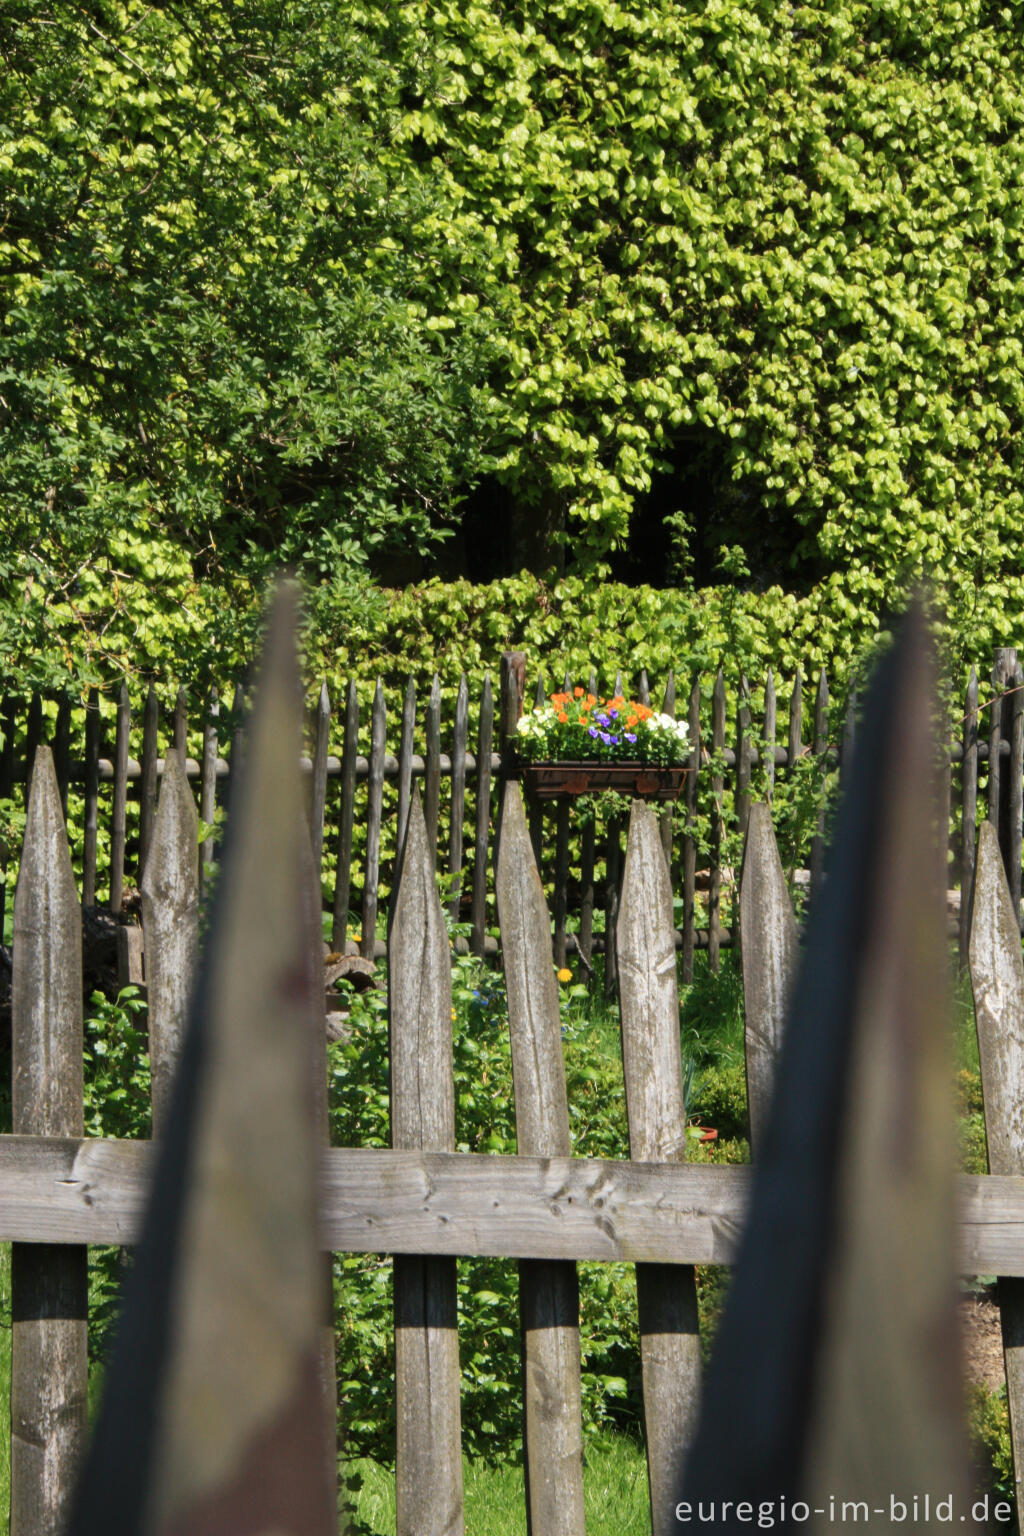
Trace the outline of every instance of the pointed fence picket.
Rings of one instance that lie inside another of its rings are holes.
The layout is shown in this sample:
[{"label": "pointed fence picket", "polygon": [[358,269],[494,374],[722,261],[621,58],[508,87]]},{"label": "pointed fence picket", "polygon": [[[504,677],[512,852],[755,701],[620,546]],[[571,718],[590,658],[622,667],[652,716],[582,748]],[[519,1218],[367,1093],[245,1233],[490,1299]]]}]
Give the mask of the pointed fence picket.
[{"label": "pointed fence picket", "polygon": [[[655,812],[638,801],[631,814],[618,932],[618,955],[623,1059],[630,1156],[636,1162],[671,1163],[686,1159],[686,1135],[671,888]],[[676,1529],[673,1494],[678,1468],[690,1444],[699,1398],[701,1360],[695,1276],[691,1266],[646,1264],[638,1266],[636,1275],[648,1468],[654,1536]]]},{"label": "pointed fence picket", "polygon": [[[83,1054],[81,918],[50,749],[42,745],[36,752],[14,916],[12,1019],[12,1123],[14,1135],[41,1138],[81,1138],[83,1131]],[[62,1531],[69,1486],[80,1464],[87,1428],[87,1257],[85,1247],[15,1242],[12,1252],[11,1442],[11,1536],[56,1536]]]},{"label": "pointed fence picket", "polygon": [[[389,1016],[391,1080],[391,1142],[395,1151],[452,1152],[456,1141],[451,1016],[452,994],[449,946],[419,792],[413,795],[391,914],[389,932]],[[464,1530],[455,1259],[404,1253],[395,1257],[394,1277],[396,1392],[396,1497],[398,1530],[424,1536],[457,1536]]]},{"label": "pointed fence picket", "polygon": [[[572,1155],[557,983],[548,951],[550,917],[533,856],[531,842],[518,786],[511,784],[506,798],[497,879],[497,898],[504,945],[518,1152],[528,1156],[566,1158]],[[525,1452],[529,1530],[584,1536],[582,1413],[577,1266],[561,1260],[523,1260],[520,1264],[520,1321],[523,1357]]]},{"label": "pointed fence picket", "polygon": [[191,991],[196,971],[199,931],[198,818],[177,748],[167,753],[150,850],[141,885],[147,997],[147,1022],[151,1078],[153,1131],[156,1135],[169,1109],[171,1087],[177,1071]]},{"label": "pointed fence picket", "polygon": [[[183,760],[188,718],[179,698],[167,731],[147,700],[147,745],[132,766],[126,696],[119,701],[116,758],[103,769],[99,712],[88,713],[87,787],[112,776],[116,805],[127,812],[129,783],[156,784],[141,886],[160,1199],[200,1200],[212,1268],[195,1278],[207,1319],[224,1316],[213,1277],[239,1261],[222,1242],[233,1231],[214,1195],[174,1184],[217,1166],[251,1215],[249,1263],[285,1277],[270,1246],[288,1229],[305,1247],[394,1253],[399,1533],[462,1530],[455,1258],[461,1254],[519,1258],[530,1529],[583,1532],[577,1260],[636,1263],[643,1386],[654,1532],[676,1528],[674,1504],[702,1393],[693,1264],[733,1262],[751,1194],[751,1169],[688,1165],[678,1026],[677,949],[684,978],[698,944],[697,816],[732,817],[724,782],[735,768],[747,843],[732,926],[742,937],[749,1111],[755,1161],[771,1153],[772,1087],[787,1077],[782,1024],[797,963],[797,929],[766,803],[774,775],[755,776],[762,755],[782,772],[803,752],[801,687],[790,694],[790,750],[775,748],[774,687],[767,687],[763,725],[743,695],[730,759],[722,687],[690,692],[693,761],[680,840],[683,928],[677,932],[663,815],[640,803],[633,806],[623,870],[616,828],[604,867],[592,841],[589,881],[604,879],[620,1003],[630,1160],[573,1158],[548,905],[521,796],[503,753],[523,702],[523,666],[511,656],[502,671],[499,751],[494,751],[490,690],[471,754],[468,692],[462,689],[448,758],[438,688],[431,693],[424,757],[414,754],[415,695],[408,692],[398,757],[388,756],[383,693],[373,700],[368,757],[359,757],[357,691],[347,690],[343,757],[330,757],[330,700],[322,688],[304,795],[297,690],[278,658],[269,695],[246,726],[237,707],[227,762],[220,758],[216,709],[196,713],[197,758]],[[145,1144],[82,1140],[80,921],[57,775],[43,738],[57,715],[34,709],[25,741],[38,737],[14,918],[14,1136],[0,1138],[0,1236],[14,1245],[13,1536],[62,1529],[85,1430],[85,1243],[137,1242],[153,1157]],[[865,1406],[852,1364],[865,1326],[882,1326],[861,1304],[893,1256],[914,1275],[922,1257],[941,1270],[937,1166],[929,1159],[939,1115],[932,1045],[914,1051],[924,1118],[907,1177],[887,1182],[884,1120],[906,1110],[892,1056],[894,1020],[925,1031],[928,986],[904,1017],[893,954],[931,984],[941,970],[907,917],[919,900],[931,833],[914,788],[927,778],[925,683],[911,669],[893,708],[895,746],[864,730],[847,788],[877,808],[852,841],[867,875],[821,882],[821,900],[841,915],[856,900],[871,966],[840,943],[845,1009],[830,1010],[819,964],[818,1042],[804,1025],[804,1052],[839,1051],[832,1014],[846,1018],[858,1103],[878,1102],[863,1126],[836,1110],[836,1166],[846,1169],[840,1228],[854,1255],[822,1343],[839,1384],[815,1444],[821,1468],[850,1479],[849,1428]],[[967,1272],[1000,1274],[1014,1448],[1021,1452],[1024,1211],[1020,1141],[1024,994],[1018,919],[996,825],[982,825],[975,870],[965,814],[964,864],[976,886],[970,937],[992,1174],[961,1181],[960,1262]],[[325,1095],[322,954],[314,894],[317,833],[339,827],[335,949],[346,945],[352,871],[365,859],[362,947],[375,955],[377,885],[387,888],[393,1148],[328,1150],[321,1160],[318,1237],[311,1233],[311,1156],[292,1110],[270,1102],[297,1070],[276,1035],[282,1009],[295,1020],[315,1085],[313,1125],[323,1125]],[[508,992],[518,1146],[515,1158],[454,1153],[449,919],[460,910],[452,883],[439,895],[436,870],[472,890],[473,949],[487,948],[487,888],[478,871],[497,855],[496,900]],[[198,1011],[213,1034],[180,1079],[197,1084],[200,1058],[222,1075],[193,1102],[215,1113],[186,1159],[170,1079],[189,1053],[186,996],[195,965],[198,864],[193,779],[216,794],[244,758],[244,791],[231,799],[227,857]],[[996,819],[1015,824],[1018,709],[1013,703],[993,747],[970,734],[983,702],[970,694],[962,759],[964,811],[981,752]],[[300,1393],[307,1430],[330,1403],[330,1343],[322,1344],[322,1265],[304,1268],[301,1340],[321,1384]],[[939,1312],[939,1291],[924,1279],[867,1352],[880,1379],[898,1356],[915,1383],[923,1366],[903,1338]],[[780,1264],[760,1299],[766,1310],[744,1345],[746,1368],[798,1280]],[[216,1372],[239,1452],[252,1428],[221,1350]],[[397,864],[383,842],[386,781],[407,787]],[[199,1314],[176,1370],[198,1379],[209,1325]],[[176,1470],[206,1453],[174,1415],[181,1439],[157,1451]],[[436,847],[451,810],[475,824],[470,880],[466,840]],[[125,815],[123,883],[137,876],[136,818]],[[557,808],[554,895],[560,913],[567,874]],[[244,1358],[250,1320],[230,1316],[218,1325]],[[803,1199],[797,1170],[776,1171],[777,1199]],[[856,979],[884,980],[880,1010],[866,1007]],[[164,1469],[161,1500],[177,1519],[180,1485]],[[98,1438],[98,1464],[123,1446],[109,1426]],[[820,706],[811,750],[830,762]],[[127,1398],[115,1394],[114,1423],[127,1423]],[[933,1447],[947,1431],[929,1407]],[[322,1435],[306,1472],[329,1452]],[[279,1108],[281,1140],[266,1144]]]}]

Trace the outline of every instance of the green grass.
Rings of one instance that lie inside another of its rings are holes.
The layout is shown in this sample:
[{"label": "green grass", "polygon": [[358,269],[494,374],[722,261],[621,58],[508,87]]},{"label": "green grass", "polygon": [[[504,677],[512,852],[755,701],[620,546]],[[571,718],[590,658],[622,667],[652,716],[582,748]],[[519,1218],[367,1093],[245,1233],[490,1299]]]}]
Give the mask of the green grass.
[{"label": "green grass", "polygon": [[[585,1454],[584,1493],[588,1536],[649,1536],[650,1523],[646,1465],[643,1449],[633,1438],[609,1433],[590,1443]],[[466,1536],[525,1536],[527,1526],[523,1472],[519,1466],[465,1460],[463,1469]],[[395,1474],[368,1458],[343,1464],[343,1475],[350,1487],[354,1505],[349,1527],[350,1536],[395,1536]]]}]

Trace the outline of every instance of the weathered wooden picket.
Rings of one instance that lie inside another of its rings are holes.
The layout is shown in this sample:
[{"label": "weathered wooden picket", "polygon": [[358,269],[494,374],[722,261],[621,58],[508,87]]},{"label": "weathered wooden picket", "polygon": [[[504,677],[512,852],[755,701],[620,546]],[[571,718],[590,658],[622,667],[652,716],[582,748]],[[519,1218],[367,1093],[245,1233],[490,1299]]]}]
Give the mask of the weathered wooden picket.
[{"label": "weathered wooden picket", "polygon": [[[405,686],[396,741],[379,681],[367,717],[352,680],[338,710],[323,683],[306,722],[305,772],[314,863],[325,876],[321,897],[331,914],[332,944],[341,952],[354,943],[367,959],[385,952],[376,927],[379,901],[388,894],[416,780],[422,785],[427,834],[439,871],[447,872],[449,916],[469,924],[472,952],[493,951],[492,849],[502,785],[510,769],[509,742],[527,696],[526,656],[512,651],[501,658],[500,696],[496,701],[488,677],[472,713],[465,675],[452,699],[444,701],[435,675],[420,728],[413,678]],[[7,698],[0,713],[0,801],[25,784],[36,747],[49,733],[64,812],[70,786],[76,794],[71,832],[78,854],[82,900],[87,908],[101,899],[118,911],[127,892],[140,884],[153,832],[157,790],[168,746],[174,744],[197,791],[200,816],[210,826],[230,795],[231,777],[244,748],[248,696],[238,683],[228,710],[215,687],[199,707],[180,688],[171,707],[150,688],[139,718],[123,685],[114,705],[92,692],[84,706],[69,699]],[[661,835],[683,911],[675,926],[684,982],[692,979],[694,951],[705,948],[715,969],[721,949],[734,943],[726,829],[743,835],[754,788],[771,801],[776,782],[791,782],[799,764],[841,765],[852,749],[857,724],[856,691],[850,693],[841,729],[830,734],[830,681],[821,671],[810,710],[799,670],[780,694],[786,704],[785,745],[779,744],[779,688],[769,668],[757,708],[745,678],[730,702],[722,676],[691,679],[685,705],[690,731],[689,771],[675,828],[666,812]],[[949,753],[951,884],[970,892],[980,791],[983,812],[997,824],[1013,897],[1020,911],[1022,819],[1024,815],[1024,675],[1013,650],[999,650],[984,699],[973,671]],[[605,985],[614,993],[616,923],[623,867],[621,818],[578,829],[578,867],[569,869],[571,809],[564,801],[530,809],[531,838],[552,907],[554,956],[558,965],[577,954],[584,969],[606,948]],[[823,846],[823,805],[810,849],[810,883],[820,875]],[[674,716],[678,710],[675,676],[668,674],[660,706]],[[201,883],[216,856],[216,833],[202,842]],[[961,956],[966,959],[968,901],[960,906]],[[564,680],[537,676],[535,701]],[[100,826],[110,853],[101,891]],[[635,684],[637,698],[652,702],[646,673]],[[7,892],[0,863],[0,930]],[[72,724],[83,732],[79,751],[73,749]],[[604,912],[603,931],[595,931],[595,905]],[[622,691],[621,672],[609,686]]]},{"label": "weathered wooden picket", "polygon": [[[463,1530],[455,1260],[461,1254],[519,1258],[529,1530],[541,1536],[584,1531],[576,1261],[635,1262],[654,1536],[679,1528],[674,1508],[688,1487],[768,1491],[766,1467],[803,1492],[857,1498],[866,1445],[895,1477],[902,1457],[926,1492],[945,1469],[956,1492],[955,1394],[936,1393],[943,1288],[953,1275],[953,1180],[942,1167],[941,1025],[933,1002],[944,964],[939,901],[921,907],[936,843],[928,808],[927,701],[920,668],[903,664],[874,710],[881,772],[866,757],[860,797],[838,832],[843,878],[822,883],[826,915],[812,932],[791,1031],[782,1032],[798,957],[796,927],[766,804],[750,804],[739,901],[754,1168],[688,1165],[679,1049],[676,933],[663,823],[644,803],[633,806],[616,922],[629,1160],[573,1158],[548,907],[518,785],[502,783],[496,885],[509,1009],[518,1152],[514,1157],[454,1153],[450,946],[435,878],[436,790],[420,798],[408,773],[388,938],[392,1149],[323,1149],[314,1210],[314,1146],[323,1129],[324,1037],[313,854],[300,827],[299,706],[279,619],[232,817],[213,933],[186,1026],[188,982],[196,960],[198,868],[194,804],[177,747],[166,754],[142,883],[156,1143],[83,1140],[80,916],[54,763],[47,746],[37,746],[14,916],[14,1135],[0,1138],[0,1239],[13,1241],[12,1536],[64,1530],[86,1429],[85,1244],[141,1244],[122,1344],[72,1520],[72,1536],[112,1529],[160,1534],[260,1529],[324,1536],[334,1520],[326,1502],[324,1423],[333,1422],[331,1347],[313,1344],[322,1334],[321,1249],[394,1254],[398,1532],[411,1536]],[[959,1180],[959,1268],[1004,1277],[1004,1322],[1015,1453],[1024,1427],[1020,1318],[1024,1288],[1024,975],[1018,926],[994,827],[981,827],[970,954],[979,1026],[992,1174]],[[735,1261],[755,1178],[754,1211],[723,1336],[718,1382],[699,1430],[700,1358],[693,1265]],[[778,1448],[755,1466],[768,1421],[781,1424]],[[716,1455],[682,1468],[694,1435]],[[770,1110],[780,1051],[785,1116]],[[901,1410],[883,1417],[892,1380]]]}]

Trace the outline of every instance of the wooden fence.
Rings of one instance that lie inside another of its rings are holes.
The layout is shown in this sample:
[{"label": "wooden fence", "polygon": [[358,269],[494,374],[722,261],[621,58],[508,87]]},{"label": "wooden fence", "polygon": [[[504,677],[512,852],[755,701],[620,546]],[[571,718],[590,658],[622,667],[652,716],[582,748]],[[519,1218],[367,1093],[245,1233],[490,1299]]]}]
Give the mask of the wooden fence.
[{"label": "wooden fence", "polygon": [[[469,949],[480,954],[494,950],[493,842],[503,784],[511,768],[508,742],[530,693],[523,653],[503,655],[497,701],[488,678],[472,708],[465,676],[453,699],[444,699],[436,676],[422,714],[411,677],[403,693],[400,721],[390,721],[379,681],[367,718],[351,681],[338,708],[324,683],[307,714],[303,766],[314,857],[335,951],[383,956],[377,915],[386,901],[409,813],[413,783],[421,785],[427,836],[437,869],[446,872],[448,915],[469,925]],[[692,679],[683,702],[671,673],[660,691],[661,707],[674,716],[684,706],[690,729],[689,771],[676,813],[662,819],[662,836],[680,906],[675,926],[684,982],[692,979],[694,951],[705,948],[715,969],[721,949],[733,944],[735,871],[752,798],[774,799],[777,784],[790,791],[786,825],[795,858],[797,816],[813,822],[805,878],[812,887],[822,870],[825,778],[848,759],[857,731],[856,691],[849,691],[838,721],[824,670],[809,701],[801,672],[778,689],[770,670],[756,699],[745,679],[730,700],[721,670],[714,679]],[[1,715],[0,800],[17,794],[39,742],[50,739],[61,799],[69,824],[84,906],[100,901],[118,912],[127,892],[139,886],[153,834],[157,790],[169,746],[183,756],[202,820],[210,827],[230,796],[232,773],[245,748],[246,691],[237,684],[229,709],[214,690],[200,707],[180,689],[171,707],[150,688],[138,721],[124,686],[111,713],[94,692],[83,709],[69,700],[7,699]],[[976,827],[986,816],[997,824],[1013,901],[1021,907],[1021,837],[1024,814],[1024,676],[1014,650],[999,650],[983,698],[973,669],[961,712],[954,709],[944,792],[949,799],[950,886],[966,893],[957,918],[962,958],[966,950]],[[530,836],[552,909],[553,955],[560,966],[574,953],[588,973],[594,953],[605,953],[605,986],[612,996],[616,982],[615,934],[624,866],[622,818],[578,825],[569,801],[529,807]],[[202,843],[200,879],[204,884],[218,850],[213,833]],[[537,676],[533,693],[537,703],[564,680]],[[636,683],[637,698],[650,703],[653,692],[643,671]],[[7,892],[0,881],[0,935]],[[610,686],[622,692],[621,672]]]},{"label": "wooden fence", "polygon": [[[103,1407],[71,1517],[71,1536],[112,1529],[159,1533],[262,1529],[322,1536],[333,1527],[324,1424],[333,1423],[331,1345],[323,1339],[322,1250],[394,1254],[398,1532],[411,1536],[463,1530],[455,1260],[461,1254],[519,1258],[529,1530],[543,1536],[584,1531],[577,1260],[636,1263],[646,1437],[654,1535],[677,1529],[676,1501],[691,1497],[867,1497],[908,1490],[960,1493],[959,1401],[946,1385],[953,1270],[1001,1275],[1015,1451],[1023,1425],[1019,1311],[1024,1293],[1024,1195],[1019,1107],[1024,1098],[1024,973],[1019,932],[993,826],[981,827],[971,940],[992,1174],[960,1179],[958,1224],[953,1209],[938,998],[944,969],[930,776],[927,681],[911,641],[869,711],[837,834],[834,880],[824,881],[783,1039],[798,950],[795,922],[766,804],[750,806],[740,898],[753,1168],[686,1164],[673,892],[658,815],[633,805],[616,923],[629,1160],[573,1158],[548,908],[518,787],[505,785],[495,882],[508,996],[518,1155],[454,1153],[450,943],[436,884],[430,819],[413,787],[389,919],[392,1149],[324,1149],[323,987],[312,861],[301,829],[297,691],[278,620],[229,833],[212,932],[187,1024],[186,980],[195,962],[199,879],[193,802],[178,753],[168,752],[143,877],[156,1143],[83,1140],[79,905],[51,753],[37,748],[14,916],[14,1135],[0,1138],[0,1239],[13,1241],[12,1536],[64,1531],[86,1433],[85,1244],[140,1244]],[[739,1262],[703,1412],[694,1264]]]}]

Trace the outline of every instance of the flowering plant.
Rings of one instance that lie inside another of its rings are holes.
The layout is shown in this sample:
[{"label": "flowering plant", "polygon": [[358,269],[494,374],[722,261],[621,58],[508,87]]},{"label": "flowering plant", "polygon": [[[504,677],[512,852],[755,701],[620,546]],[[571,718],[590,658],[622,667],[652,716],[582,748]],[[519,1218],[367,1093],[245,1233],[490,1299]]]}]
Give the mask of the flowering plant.
[{"label": "flowering plant", "polygon": [[527,762],[558,760],[638,761],[645,764],[670,765],[686,761],[688,725],[621,695],[602,700],[577,685],[572,692],[552,693],[549,702],[524,715],[517,724],[516,743],[520,756]]}]

